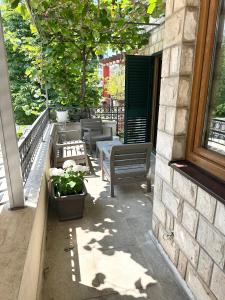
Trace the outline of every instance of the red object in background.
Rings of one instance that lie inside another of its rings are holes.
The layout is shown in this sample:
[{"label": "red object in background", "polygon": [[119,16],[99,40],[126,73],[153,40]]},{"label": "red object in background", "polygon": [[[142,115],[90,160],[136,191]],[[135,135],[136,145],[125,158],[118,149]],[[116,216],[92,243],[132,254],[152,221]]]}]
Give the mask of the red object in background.
[{"label": "red object in background", "polygon": [[108,90],[107,92],[106,84],[107,80],[109,77],[110,73],[110,69],[108,65],[103,65],[103,97],[108,97],[109,95]]}]

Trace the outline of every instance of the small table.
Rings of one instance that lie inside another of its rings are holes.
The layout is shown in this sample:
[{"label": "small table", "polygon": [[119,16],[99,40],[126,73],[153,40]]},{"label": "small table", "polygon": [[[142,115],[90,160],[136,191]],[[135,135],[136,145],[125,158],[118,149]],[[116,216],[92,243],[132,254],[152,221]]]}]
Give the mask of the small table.
[{"label": "small table", "polygon": [[99,155],[99,164],[102,169],[103,153],[103,151],[106,155],[106,153],[110,154],[110,149],[111,151],[112,146],[116,145],[120,145],[122,144],[118,138],[118,140],[116,139],[117,140],[105,141],[100,141],[96,142],[96,154],[97,158]]}]

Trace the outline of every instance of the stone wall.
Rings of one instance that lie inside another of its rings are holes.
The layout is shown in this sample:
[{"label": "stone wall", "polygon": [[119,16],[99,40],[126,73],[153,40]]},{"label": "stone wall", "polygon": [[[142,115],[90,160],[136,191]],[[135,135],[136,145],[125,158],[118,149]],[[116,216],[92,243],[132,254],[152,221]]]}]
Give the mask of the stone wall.
[{"label": "stone wall", "polygon": [[161,25],[154,28],[150,31],[150,34],[149,43],[142,48],[143,49],[138,50],[138,55],[151,55],[156,53],[162,51],[163,47],[164,29],[164,22],[162,22]]},{"label": "stone wall", "polygon": [[168,163],[172,160],[185,159],[186,138],[191,92],[192,79],[199,11],[199,0],[167,0],[163,49],[162,76],[159,114],[155,183],[153,209],[153,232],[167,254],[198,300],[225,300],[225,206],[195,184],[170,167]]}]

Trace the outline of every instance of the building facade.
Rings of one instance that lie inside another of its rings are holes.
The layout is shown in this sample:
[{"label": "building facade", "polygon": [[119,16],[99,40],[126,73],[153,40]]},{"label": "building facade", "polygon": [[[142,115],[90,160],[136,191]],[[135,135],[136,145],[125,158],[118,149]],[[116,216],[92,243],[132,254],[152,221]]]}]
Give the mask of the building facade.
[{"label": "building facade", "polygon": [[[214,105],[218,89],[218,78],[222,76],[223,58],[221,54],[223,47],[224,17],[224,1],[196,0],[167,0],[163,47],[162,73],[157,138],[156,170],[153,206],[153,234],[198,300],[225,300],[225,199],[224,187],[225,171],[224,167],[225,157],[223,142],[218,146],[218,139],[213,141],[207,133],[207,124],[212,124],[211,106]],[[223,136],[219,138],[223,141]]]}]

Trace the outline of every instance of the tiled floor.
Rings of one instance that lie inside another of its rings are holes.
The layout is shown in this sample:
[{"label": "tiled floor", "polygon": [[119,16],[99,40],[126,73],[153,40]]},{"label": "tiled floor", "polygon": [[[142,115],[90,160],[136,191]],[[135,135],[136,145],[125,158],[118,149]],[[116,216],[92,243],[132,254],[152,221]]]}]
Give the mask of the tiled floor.
[{"label": "tiled floor", "polygon": [[90,195],[86,200],[85,214],[83,219],[64,222],[58,222],[54,212],[50,210],[47,238],[47,256],[45,272],[45,280],[43,292],[45,300],[83,300],[87,299],[104,300],[121,300],[140,299],[159,300],[189,300],[188,296],[176,280],[173,274],[151,239],[150,233],[151,227],[152,203],[151,195],[145,194],[145,190],[138,184],[116,187],[116,198],[110,198],[108,183],[101,181],[100,172],[96,172],[97,176],[93,176],[88,179],[87,187]]}]

